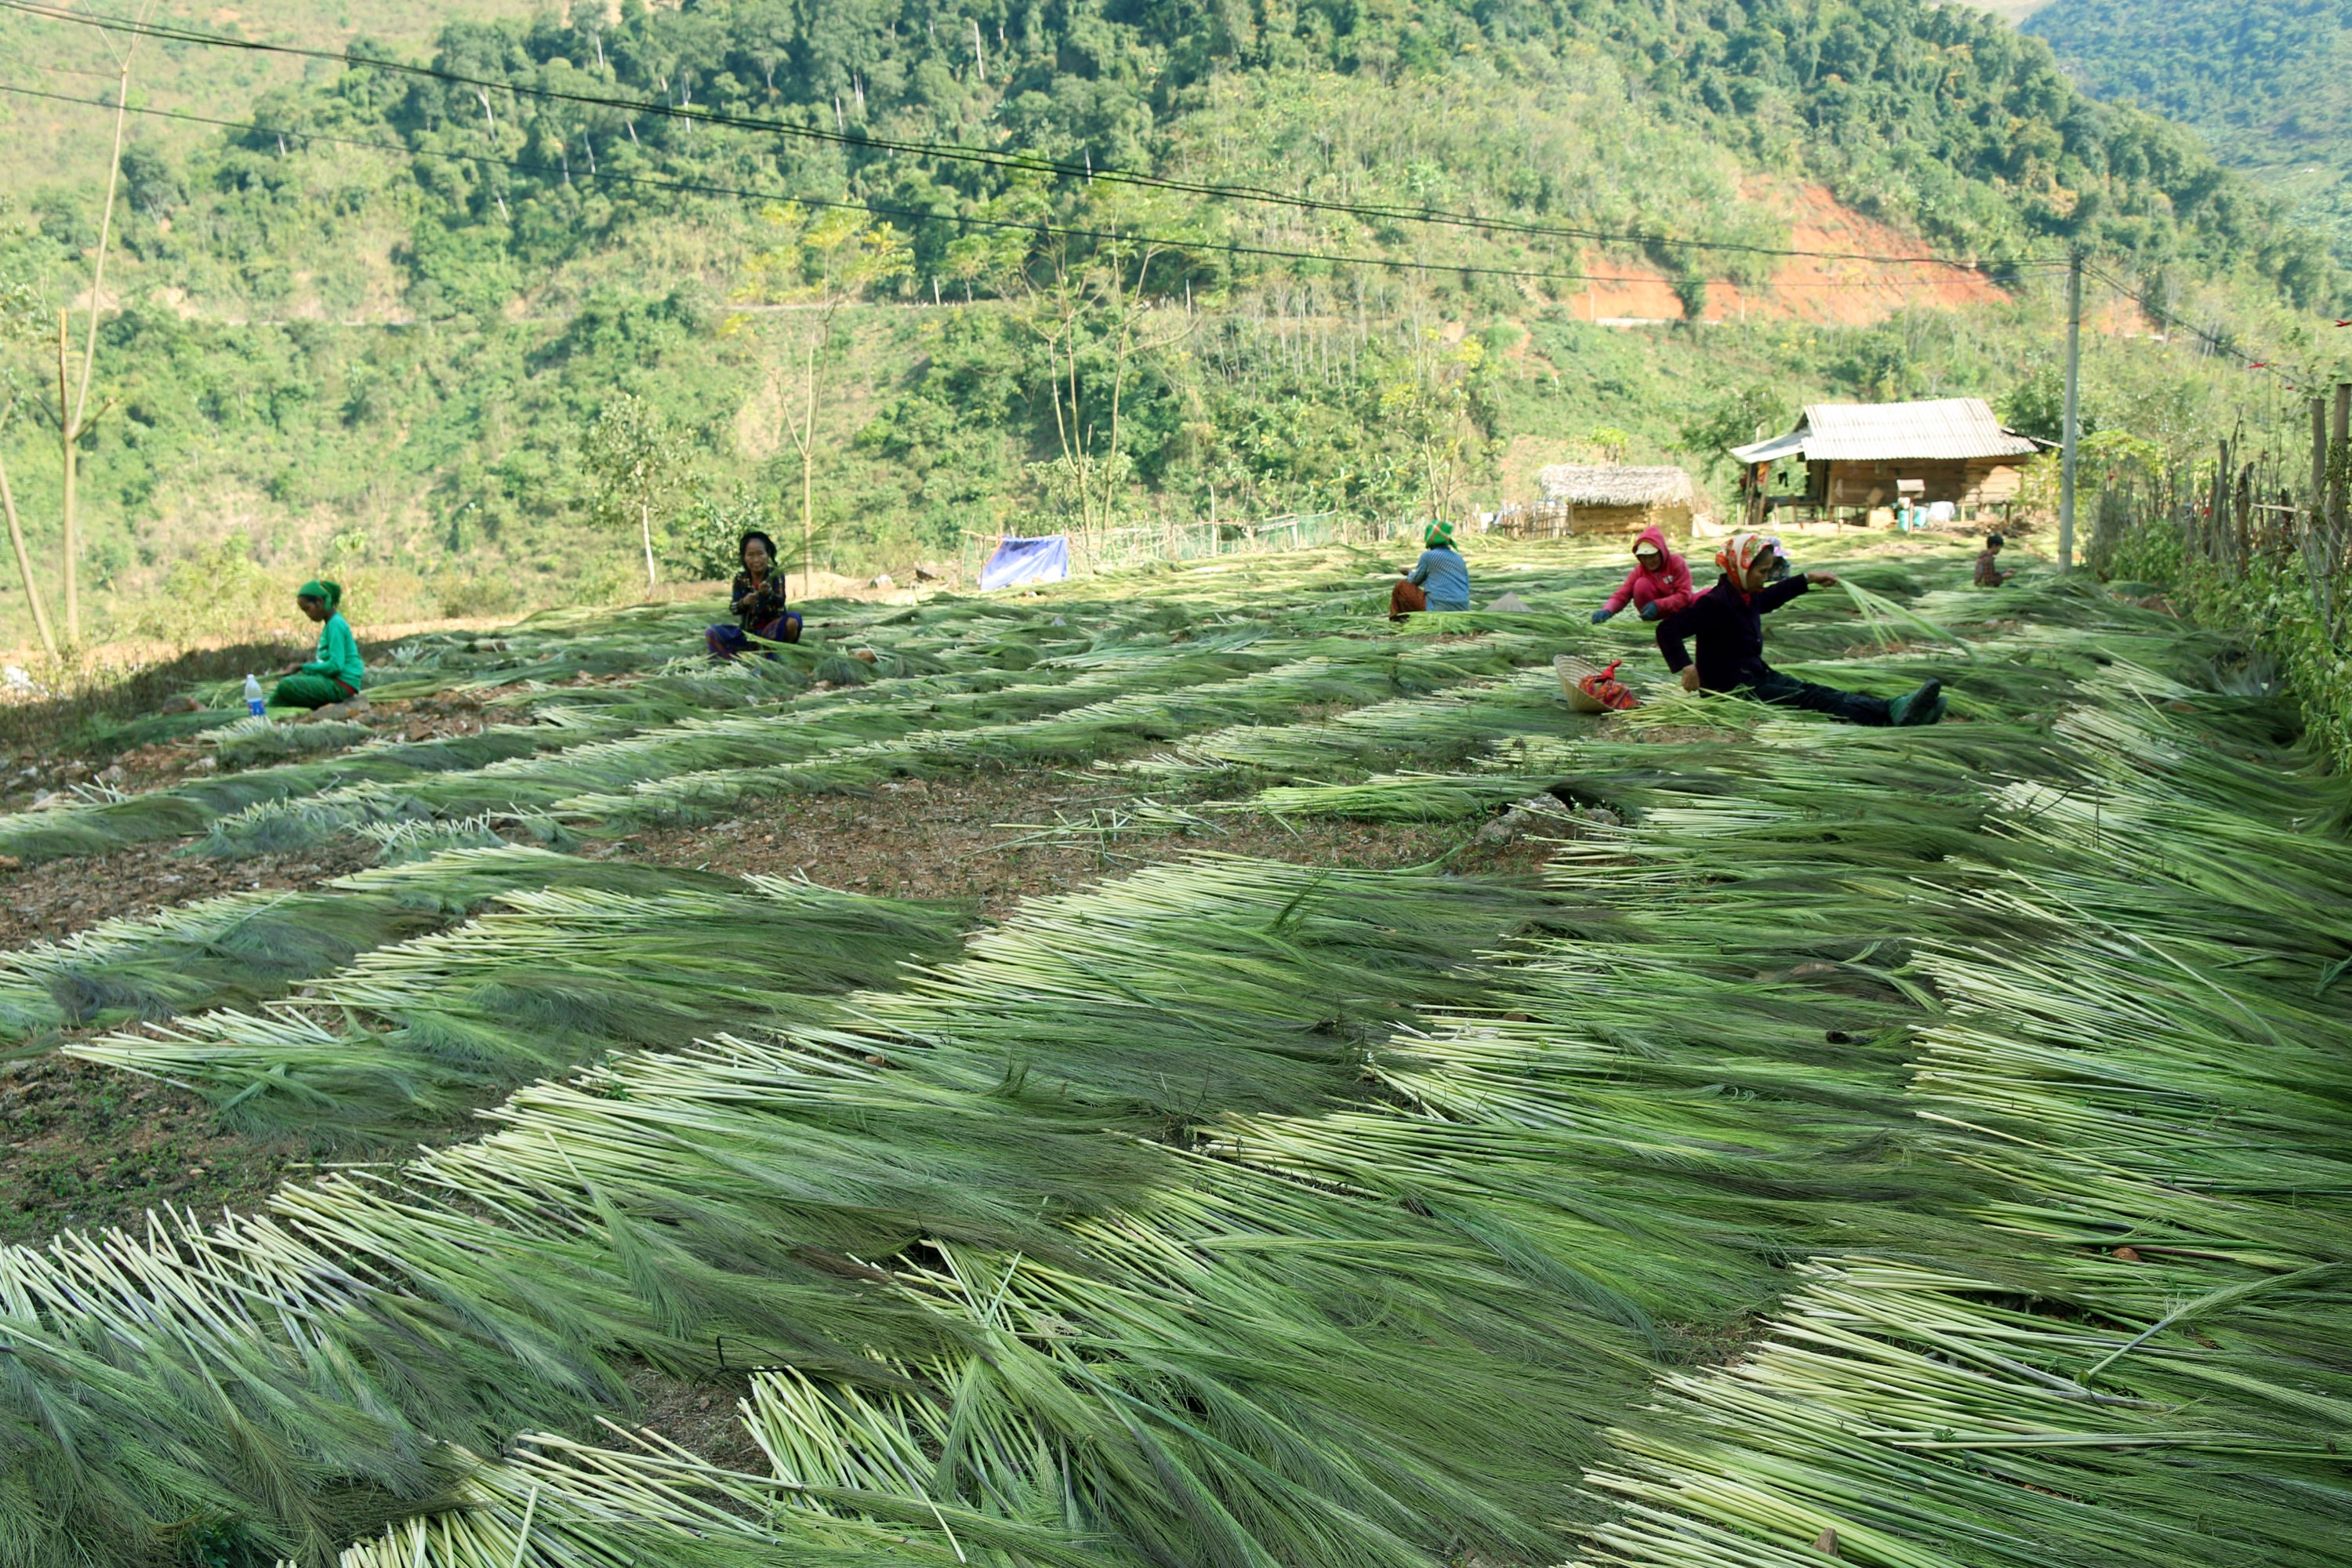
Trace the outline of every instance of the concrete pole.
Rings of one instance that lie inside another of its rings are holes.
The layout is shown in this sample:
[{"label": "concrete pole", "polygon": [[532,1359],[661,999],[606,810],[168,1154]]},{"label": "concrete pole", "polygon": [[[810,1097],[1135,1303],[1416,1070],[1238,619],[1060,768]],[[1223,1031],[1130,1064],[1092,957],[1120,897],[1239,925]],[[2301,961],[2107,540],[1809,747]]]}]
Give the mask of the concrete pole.
[{"label": "concrete pole", "polygon": [[2352,383],[2339,382],[2334,389],[2328,506],[2331,528],[2340,540],[2347,524],[2347,465],[2352,465]]},{"label": "concrete pole", "polygon": [[2064,386],[2059,552],[2062,574],[2072,574],[2074,558],[2079,426],[2079,370],[2084,258],[2079,249],[2071,253],[2067,289],[2068,312]]}]

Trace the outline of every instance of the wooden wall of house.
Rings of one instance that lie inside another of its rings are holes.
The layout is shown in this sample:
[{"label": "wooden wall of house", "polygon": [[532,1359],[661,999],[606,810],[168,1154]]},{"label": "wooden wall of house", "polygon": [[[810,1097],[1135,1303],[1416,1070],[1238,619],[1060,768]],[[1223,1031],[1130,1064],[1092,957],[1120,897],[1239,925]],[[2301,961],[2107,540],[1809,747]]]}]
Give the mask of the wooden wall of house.
[{"label": "wooden wall of house", "polygon": [[1965,506],[1991,505],[2015,500],[2022,489],[2022,459],[2000,458],[1946,461],[1832,462],[1829,470],[1825,505],[1861,508],[1895,504],[1898,480],[1918,480],[1924,484],[1923,502],[1948,501]]},{"label": "wooden wall of house", "polygon": [[1690,537],[1692,511],[1685,504],[1677,503],[1654,503],[1644,506],[1610,507],[1578,505],[1574,508],[1574,532],[1579,536],[1632,536],[1655,525],[1671,538]]},{"label": "wooden wall of house", "polygon": [[2021,494],[2024,470],[2021,461],[1994,459],[1973,462],[1969,465],[1969,479],[1973,494],[1966,498],[1975,504],[1993,504],[2013,501]]}]

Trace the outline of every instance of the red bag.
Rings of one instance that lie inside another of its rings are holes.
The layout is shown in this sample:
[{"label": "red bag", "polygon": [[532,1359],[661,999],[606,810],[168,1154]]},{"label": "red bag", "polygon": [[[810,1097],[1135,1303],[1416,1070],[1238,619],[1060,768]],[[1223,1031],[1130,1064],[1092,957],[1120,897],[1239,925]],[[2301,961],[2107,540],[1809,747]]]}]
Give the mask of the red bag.
[{"label": "red bag", "polygon": [[1632,691],[1613,678],[1622,660],[1616,660],[1594,675],[1585,677],[1578,682],[1579,688],[1587,695],[1608,709],[1617,710],[1630,710],[1639,705]]}]

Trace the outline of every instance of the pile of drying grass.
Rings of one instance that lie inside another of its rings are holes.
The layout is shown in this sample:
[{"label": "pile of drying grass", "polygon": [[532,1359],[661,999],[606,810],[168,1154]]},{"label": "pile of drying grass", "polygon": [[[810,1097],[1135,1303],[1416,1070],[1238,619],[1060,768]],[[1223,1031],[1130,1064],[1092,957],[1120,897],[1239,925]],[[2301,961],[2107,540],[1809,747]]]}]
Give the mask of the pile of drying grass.
[{"label": "pile of drying grass", "polygon": [[[1971,652],[1863,651],[1850,608],[1814,605],[1787,639],[1817,673],[1888,685],[1949,671],[1969,723],[1874,732],[1735,707],[1723,740],[1662,744],[1608,723],[1545,737],[1517,680],[1524,627],[1430,648],[1449,677],[1399,694],[1409,649],[1299,650],[1365,589],[1326,568],[1247,584],[1209,655],[1274,655],[1254,668],[972,724],[860,738],[757,769],[756,791],[797,770],[956,766],[1164,739],[1175,770],[1239,763],[1286,782],[1263,806],[1378,811],[1408,795],[1472,803],[1548,778],[1629,818],[1567,817],[1547,888],[1209,859],[1035,904],[946,960],[940,914],[776,886],[524,890],[451,931],[393,942],[264,1013],[205,1013],[104,1048],[202,1079],[225,1103],[363,1120],[447,1074],[470,1088],[641,1045],[512,1096],[490,1135],[381,1174],[285,1188],[269,1215],[0,1254],[11,1352],[0,1507],[29,1562],[130,1541],[163,1556],[194,1525],[252,1555],[399,1564],[840,1562],[1427,1564],[1452,1560],[1736,1565],[1844,1559],[1905,1564],[2340,1563],[2352,1376],[2347,874],[2343,786],[2304,768],[2274,709],[2200,684],[2204,650],[2163,622],[2068,585],[2002,594],[1995,627],[1967,600],[1911,602]],[[635,1363],[735,1384],[770,1472],[742,1474],[595,1426]],[[1004,616],[1012,690],[1148,674],[1183,656],[1146,594],[1091,628]],[[706,941],[768,900],[779,984]],[[941,957],[893,977],[882,962],[929,939]],[[447,855],[406,869],[428,886],[469,863]]]}]

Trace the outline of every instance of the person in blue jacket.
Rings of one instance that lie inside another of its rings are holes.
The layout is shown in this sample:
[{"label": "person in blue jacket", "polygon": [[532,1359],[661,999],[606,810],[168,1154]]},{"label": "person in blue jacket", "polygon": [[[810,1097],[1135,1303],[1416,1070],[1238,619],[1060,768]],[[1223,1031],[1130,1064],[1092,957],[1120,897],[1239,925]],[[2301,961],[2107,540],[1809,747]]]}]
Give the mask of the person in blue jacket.
[{"label": "person in blue jacket", "polygon": [[1434,521],[1427,526],[1424,537],[1425,548],[1411,574],[1392,590],[1391,616],[1397,616],[1414,610],[1466,612],[1469,608],[1470,582],[1466,564],[1454,546],[1453,523]]}]

